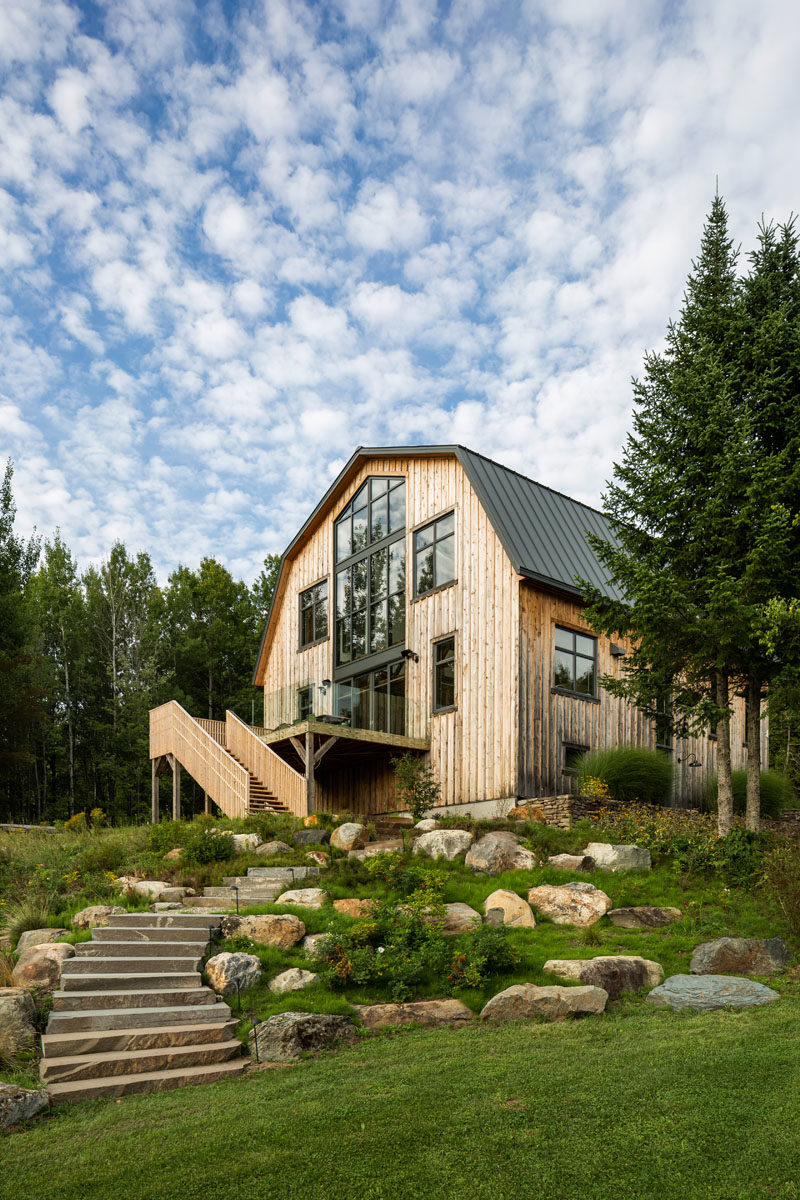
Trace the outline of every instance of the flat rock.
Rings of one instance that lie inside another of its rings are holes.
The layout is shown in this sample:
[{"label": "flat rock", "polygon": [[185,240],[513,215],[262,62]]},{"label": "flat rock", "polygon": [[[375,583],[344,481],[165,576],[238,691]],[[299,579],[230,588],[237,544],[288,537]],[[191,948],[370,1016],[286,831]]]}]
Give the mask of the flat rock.
[{"label": "flat rock", "polygon": [[243,991],[257,983],[261,976],[261,963],[257,956],[246,953],[237,952],[233,953],[222,952],[208,959],[205,966],[205,971],[212,987],[218,995],[228,995]]},{"label": "flat rock", "polygon": [[329,843],[331,835],[328,830],[320,828],[311,828],[298,831],[292,836],[292,840],[295,846],[321,845]]},{"label": "flat rock", "polygon": [[518,927],[535,928],[535,920],[529,904],[515,893],[504,889],[498,889],[491,893],[484,902],[484,912],[488,918],[491,911],[500,911],[503,915],[502,924],[512,927]]},{"label": "flat rock", "polygon": [[102,926],[108,926],[109,916],[125,913],[127,910],[121,906],[113,905],[94,905],[83,909],[72,917],[71,924],[75,929],[87,929]]},{"label": "flat rock", "polygon": [[355,1026],[351,1018],[340,1015],[291,1011],[275,1015],[256,1025],[249,1035],[249,1042],[253,1056],[257,1046],[257,1057],[262,1062],[274,1062],[295,1061],[305,1053],[315,1053],[333,1046],[343,1039],[355,1034]]},{"label": "flat rock", "polygon": [[598,869],[614,871],[632,870],[639,871],[649,871],[651,867],[651,856],[649,850],[633,845],[617,845],[605,843],[589,843],[582,853],[593,858]]},{"label": "flat rock", "polygon": [[333,908],[338,912],[349,917],[356,918],[362,918],[371,916],[377,906],[377,902],[371,899],[351,898],[346,898],[333,901]]},{"label": "flat rock", "polygon": [[20,935],[16,949],[21,952],[35,946],[53,943],[70,932],[64,928],[41,928],[43,929],[26,930]]},{"label": "flat rock", "polygon": [[461,1026],[471,1022],[474,1018],[472,1011],[458,999],[446,998],[401,1004],[393,1003],[354,1006],[366,1028],[372,1030],[401,1025],[418,1024],[429,1027]]},{"label": "flat rock", "polygon": [[327,867],[330,861],[330,856],[327,852],[321,851],[308,851],[305,856],[307,859],[321,867]]},{"label": "flat rock", "polygon": [[161,912],[178,911],[183,908],[183,904],[176,901],[155,901],[150,906],[150,911],[155,912]]},{"label": "flat rock", "polygon": [[29,1050],[34,1046],[38,1039],[35,1023],[36,1011],[30,992],[24,987],[0,987],[0,1030],[3,1036],[3,1047],[13,1055]]},{"label": "flat rock", "polygon": [[12,973],[13,986],[37,990],[53,991],[59,986],[63,961],[75,957],[75,948],[69,943],[39,945],[31,947],[21,954]]},{"label": "flat rock", "polygon": [[289,968],[270,981],[269,990],[276,994],[281,994],[301,990],[319,981],[319,976],[312,972],[298,968]]},{"label": "flat rock", "polygon": [[764,1004],[780,998],[777,992],[753,980],[723,975],[689,975],[673,975],[648,994],[647,1001],[661,1007],[669,1007],[675,1011],[689,1010],[710,1011],[730,1007],[743,1007]]},{"label": "flat rock", "polygon": [[438,829],[424,834],[415,841],[413,851],[415,855],[424,854],[433,859],[444,859],[452,861],[467,851],[473,840],[471,832],[460,830]]},{"label": "flat rock", "polygon": [[369,844],[361,850],[353,850],[348,853],[348,858],[352,858],[358,860],[363,861],[369,858],[385,853],[402,853],[404,848],[403,838],[396,838],[394,839],[387,839]]},{"label": "flat rock", "polygon": [[640,929],[657,928],[665,926],[681,919],[683,915],[680,909],[672,907],[646,906],[635,906],[633,907],[623,907],[610,910],[607,915],[612,923],[619,928],[628,929]]},{"label": "flat rock", "polygon": [[700,944],[693,951],[689,969],[692,975],[759,975],[768,976],[784,971],[789,961],[789,951],[785,942],[779,937],[767,939],[724,937],[717,940]]},{"label": "flat rock", "polygon": [[316,888],[301,888],[287,891],[278,896],[275,902],[277,904],[295,905],[313,909],[320,909],[329,899],[329,895],[324,889]]},{"label": "flat rock", "polygon": [[585,854],[577,855],[563,853],[548,857],[548,864],[559,869],[566,870],[572,872],[590,872],[594,870],[596,865],[594,859],[590,856]]},{"label": "flat rock", "polygon": [[459,902],[445,904],[445,920],[441,932],[446,936],[454,936],[474,930],[481,922],[481,917],[479,913],[466,903]]},{"label": "flat rock", "polygon": [[617,1000],[623,993],[636,991],[645,986],[652,988],[661,983],[664,977],[664,971],[660,964],[639,956],[607,955],[584,960],[548,960],[544,965],[544,971],[583,984],[590,984],[605,990],[611,1000]]},{"label": "flat rock", "polygon": [[432,831],[438,828],[438,821],[434,818],[425,818],[415,823],[413,828],[423,833]]},{"label": "flat rock", "polygon": [[256,943],[284,948],[289,948],[300,942],[306,931],[304,923],[293,914],[265,914],[253,916],[231,916],[223,918],[221,929],[223,937],[244,936]]},{"label": "flat rock", "polygon": [[493,875],[512,870],[532,870],[539,865],[537,858],[532,852],[520,846],[514,833],[500,831],[488,833],[470,846],[465,859],[465,865],[477,872]]},{"label": "flat rock", "polygon": [[265,857],[271,857],[277,855],[293,854],[293,848],[285,842],[278,840],[273,840],[262,843],[255,848],[255,853],[260,856]]},{"label": "flat rock", "polygon": [[541,1017],[550,1020],[559,1020],[568,1017],[603,1013],[609,996],[604,989],[594,986],[563,987],[558,985],[541,987],[525,983],[511,986],[490,999],[480,1014],[483,1019],[500,1021]]},{"label": "flat rock", "polygon": [[324,953],[325,947],[331,935],[325,932],[305,935],[300,944],[300,949],[310,958],[315,958]]},{"label": "flat rock", "polygon": [[588,927],[594,924],[608,911],[612,903],[609,897],[593,885],[582,881],[578,881],[560,885],[543,885],[531,889],[528,894],[528,901],[537,911],[551,918],[554,924]]},{"label": "flat rock", "polygon": [[11,1084],[0,1082],[0,1128],[8,1128],[33,1117],[46,1110],[49,1106],[49,1097],[46,1089],[36,1090],[25,1089]]},{"label": "flat rock", "polygon": [[356,822],[346,822],[333,830],[330,836],[330,846],[344,852],[354,850],[363,849],[369,839],[368,831],[364,825]]}]

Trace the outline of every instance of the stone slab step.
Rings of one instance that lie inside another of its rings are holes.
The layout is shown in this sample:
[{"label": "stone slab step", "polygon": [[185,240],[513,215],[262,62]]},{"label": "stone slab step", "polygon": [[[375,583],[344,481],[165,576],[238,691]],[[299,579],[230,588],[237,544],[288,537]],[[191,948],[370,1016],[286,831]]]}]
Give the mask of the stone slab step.
[{"label": "stone slab step", "polygon": [[181,1006],[207,1006],[215,1003],[215,993],[208,987],[177,987],[168,989],[145,989],[110,991],[89,990],[80,992],[57,991],[53,993],[53,1012],[67,1012],[85,1009],[90,1010],[148,1008],[153,1007],[157,1008]]},{"label": "stone slab step", "polygon": [[[244,897],[264,897],[268,903],[270,898],[277,896],[286,889],[284,882],[255,888],[252,883],[247,887],[238,888],[240,906]],[[236,896],[232,889],[227,887],[206,887],[204,891],[204,899],[216,898],[223,901],[235,903]]]},{"label": "stone slab step", "polygon": [[55,1084],[48,1087],[51,1103],[57,1104],[87,1100],[103,1097],[118,1097],[130,1094],[161,1091],[194,1084],[207,1083],[239,1075],[247,1069],[248,1059],[242,1058],[227,1062],[170,1070]]},{"label": "stone slab step", "polygon": [[177,956],[130,956],[130,944],[126,944],[129,956],[113,955],[74,956],[65,963],[65,972],[71,976],[76,975],[90,976],[95,975],[127,975],[133,973],[140,975],[162,974],[167,971],[179,973],[187,973],[199,971],[202,958],[196,955],[191,957]]},{"label": "stone slab step", "polygon": [[[296,866],[294,867],[252,867],[248,868],[246,879],[253,880],[283,879],[296,880],[319,876],[320,868],[316,866]],[[232,882],[245,877],[224,877],[223,882]]]},{"label": "stone slab step", "polygon": [[149,1028],[132,1028],[64,1033],[47,1033],[42,1036],[42,1049],[46,1060],[64,1056],[71,1057],[105,1053],[114,1054],[138,1050],[146,1050],[191,1045],[216,1044],[235,1040],[237,1022],[232,1019],[199,1024],[157,1026]]},{"label": "stone slab step", "polygon": [[199,896],[187,898],[185,902],[187,906],[197,909],[207,909],[212,910],[216,913],[223,909],[226,916],[231,908],[235,908],[235,901],[232,897],[230,892],[226,888],[227,900],[222,897],[215,897]]},{"label": "stone slab step", "polygon": [[75,973],[62,971],[60,983],[63,992],[113,991],[133,991],[139,988],[150,990],[167,989],[199,988],[201,984],[200,971],[179,972],[175,971],[166,971],[162,968],[173,963],[164,963],[159,973],[146,973],[135,970],[129,973]]},{"label": "stone slab step", "polygon": [[[241,888],[247,887],[251,888],[265,886],[284,887],[293,881],[293,877],[289,869],[276,869],[262,876],[245,876],[223,877],[222,883],[228,890],[233,886]],[[204,895],[209,890],[204,887]],[[297,878],[302,878],[298,874]]]},{"label": "stone slab step", "polygon": [[117,914],[110,916],[108,925],[100,928],[113,928],[117,929],[125,927],[142,928],[154,927],[161,929],[202,927],[203,919],[194,914],[180,911],[173,912],[141,912]]},{"label": "stone slab step", "polygon": [[200,962],[205,944],[200,942],[193,943],[165,941],[149,941],[113,940],[105,939],[101,941],[77,943],[75,947],[76,953],[70,964],[88,959],[127,958],[135,957],[141,961],[146,961],[152,958],[170,958],[177,961],[191,958],[193,962]]},{"label": "stone slab step", "polygon": [[228,1021],[231,1017],[230,1007],[223,1001],[208,1004],[161,1007],[122,1008],[116,1009],[97,1008],[72,1011],[51,1011],[47,1027],[47,1035],[103,1031],[157,1028],[168,1026],[210,1024]]},{"label": "stone slab step", "polygon": [[218,923],[213,921],[213,914],[203,914],[204,920],[207,915],[212,919],[206,922],[204,926],[202,921],[190,927],[174,927],[169,928],[149,927],[98,927],[93,932],[93,940],[98,943],[124,941],[131,943],[177,942],[190,943],[196,946],[204,946],[209,940],[209,927],[212,923],[216,929]]},{"label": "stone slab step", "polygon": [[47,1083],[65,1082],[163,1071],[229,1061],[242,1057],[242,1046],[236,1039],[224,1042],[162,1048],[141,1049],[120,1053],[94,1053],[89,1055],[67,1056],[43,1059],[40,1065],[40,1076]]}]

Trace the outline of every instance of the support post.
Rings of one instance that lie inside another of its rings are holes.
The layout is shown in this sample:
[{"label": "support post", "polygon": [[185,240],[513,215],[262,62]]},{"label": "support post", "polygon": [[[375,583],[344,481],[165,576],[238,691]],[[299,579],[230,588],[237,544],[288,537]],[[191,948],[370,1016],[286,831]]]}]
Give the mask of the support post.
[{"label": "support post", "polygon": [[315,811],[314,743],[314,735],[308,730],[305,735],[305,768],[306,782],[307,814],[311,816]]},{"label": "support post", "polygon": [[208,793],[204,791],[204,812],[207,816],[211,814],[211,799]]},{"label": "support post", "polygon": [[173,759],[173,820],[178,822],[181,818],[181,766],[177,759]]},{"label": "support post", "polygon": [[160,817],[159,794],[159,780],[158,759],[151,759],[152,777],[151,806],[151,820],[153,824],[158,824]]}]

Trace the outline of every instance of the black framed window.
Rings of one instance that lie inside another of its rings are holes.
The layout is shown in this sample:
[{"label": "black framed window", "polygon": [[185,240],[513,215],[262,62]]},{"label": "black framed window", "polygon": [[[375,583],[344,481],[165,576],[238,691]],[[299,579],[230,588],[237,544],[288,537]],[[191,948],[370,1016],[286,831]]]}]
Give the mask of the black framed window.
[{"label": "black framed window", "polygon": [[572,778],[576,778],[578,773],[578,766],[580,758],[588,751],[589,747],[584,745],[572,744],[564,744],[563,749],[563,774]]},{"label": "black framed window", "polygon": [[308,719],[313,716],[313,685],[306,685],[298,689],[297,696],[297,719],[302,721]]},{"label": "black framed window", "polygon": [[556,625],[555,638],[554,686],[576,694],[594,697],[596,685],[596,661],[597,639]]},{"label": "black framed window", "polygon": [[433,712],[455,708],[455,637],[451,636],[435,641],[433,648]]},{"label": "black framed window", "polygon": [[368,547],[405,528],[406,513],[405,482],[404,477],[370,477],[360,489],[339,516],[335,524],[335,561],[339,563],[359,553]]},{"label": "black framed window", "polygon": [[405,711],[405,660],[400,660],[384,667],[357,675],[350,679],[337,684],[337,714],[348,718],[351,727],[405,735],[406,724]]},{"label": "black framed window", "polygon": [[414,595],[420,596],[448,583],[453,582],[455,578],[455,540],[454,513],[449,513],[417,531],[414,536]]},{"label": "black framed window", "polygon": [[328,636],[328,582],[325,580],[314,586],[300,593],[300,646],[305,647]]},{"label": "black framed window", "polygon": [[670,692],[663,692],[656,701],[655,733],[656,748],[672,753],[673,745],[672,708],[672,698]]}]

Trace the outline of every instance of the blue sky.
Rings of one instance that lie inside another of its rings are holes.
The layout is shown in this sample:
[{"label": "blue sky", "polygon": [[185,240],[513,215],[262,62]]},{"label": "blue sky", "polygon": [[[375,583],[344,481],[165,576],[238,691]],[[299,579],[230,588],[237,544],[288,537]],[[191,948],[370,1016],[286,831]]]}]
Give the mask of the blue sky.
[{"label": "blue sky", "polygon": [[83,564],[103,558],[116,538],[150,551],[160,575],[210,553],[250,580],[267,552],[280,551],[357,445],[460,442],[595,505],[630,422],[631,378],[675,314],[718,175],[735,236],[747,252],[761,214],[783,220],[800,204],[797,114],[800,109],[800,10],[792,0],[669,3],[605,0],[513,3],[345,0],[340,3],[252,2],[0,0],[0,455],[13,457],[20,530],[61,531]]}]

